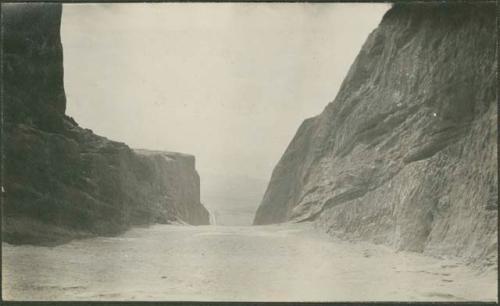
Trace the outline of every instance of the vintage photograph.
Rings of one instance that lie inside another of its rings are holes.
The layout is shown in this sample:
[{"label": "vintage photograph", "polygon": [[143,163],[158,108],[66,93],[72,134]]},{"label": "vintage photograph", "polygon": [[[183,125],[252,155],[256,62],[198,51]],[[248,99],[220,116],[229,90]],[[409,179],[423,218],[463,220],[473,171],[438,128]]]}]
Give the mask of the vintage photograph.
[{"label": "vintage photograph", "polygon": [[202,3],[123,3],[1,2],[1,299],[7,301],[376,302],[498,302],[498,216],[497,1],[311,3],[303,2]]}]

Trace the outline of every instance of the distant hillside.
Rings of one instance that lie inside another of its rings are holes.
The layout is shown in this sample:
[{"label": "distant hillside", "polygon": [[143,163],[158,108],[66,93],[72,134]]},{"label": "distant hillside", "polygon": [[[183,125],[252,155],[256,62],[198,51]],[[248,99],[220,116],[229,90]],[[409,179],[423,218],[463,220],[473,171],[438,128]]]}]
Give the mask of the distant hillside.
[{"label": "distant hillside", "polygon": [[267,181],[246,176],[230,176],[223,174],[212,173],[203,173],[201,181],[201,197],[203,205],[208,208],[215,217],[218,225],[251,225],[258,205],[262,199],[266,187]]}]

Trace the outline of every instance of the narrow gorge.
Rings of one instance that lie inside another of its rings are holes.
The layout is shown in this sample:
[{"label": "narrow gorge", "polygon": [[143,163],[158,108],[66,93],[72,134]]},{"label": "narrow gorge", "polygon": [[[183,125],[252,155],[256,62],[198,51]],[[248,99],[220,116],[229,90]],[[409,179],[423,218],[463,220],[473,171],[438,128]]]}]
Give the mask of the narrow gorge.
[{"label": "narrow gorge", "polygon": [[194,156],[177,153],[134,150],[122,143],[109,140],[79,126],[72,118],[65,115],[66,101],[63,80],[63,52],[60,36],[62,4],[2,4],[2,115],[2,209],[2,240],[14,244],[56,244],[80,237],[118,234],[134,225],[143,225],[155,223],[186,223],[196,225],[209,224],[209,214],[200,202],[200,179],[196,171]]},{"label": "narrow gorge", "polygon": [[[493,2],[349,3],[1,3],[1,214],[2,228],[1,301],[189,301],[203,305],[209,302],[402,302],[471,301],[498,302],[498,208],[497,5]],[[191,154],[159,150],[168,147]]]},{"label": "narrow gorge", "polygon": [[320,115],[304,121],[276,167],[254,221],[255,225],[289,222],[312,221],[325,232],[349,239],[361,239],[392,246],[397,249],[477,259],[486,259],[495,264],[497,258],[498,165],[497,160],[497,85],[496,4],[483,2],[478,4],[464,3],[395,4],[385,15],[379,26],[368,37],[335,98]]}]

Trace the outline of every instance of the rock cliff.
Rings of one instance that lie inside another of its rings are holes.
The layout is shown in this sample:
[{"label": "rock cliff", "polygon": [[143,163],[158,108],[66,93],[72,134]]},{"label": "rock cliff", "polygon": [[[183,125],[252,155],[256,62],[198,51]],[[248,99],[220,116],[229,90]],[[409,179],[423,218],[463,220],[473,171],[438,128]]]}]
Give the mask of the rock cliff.
[{"label": "rock cliff", "polygon": [[135,152],[126,145],[95,135],[90,130],[82,128],[71,118],[65,115],[66,100],[63,83],[63,55],[60,37],[60,27],[62,8],[60,4],[2,4],[2,148],[2,184],[4,191],[2,195],[2,239],[10,243],[59,243],[75,237],[94,235],[111,235],[119,233],[131,226],[156,222],[165,223],[176,221],[198,225],[209,223],[208,211],[200,204],[200,187],[194,157],[177,153],[142,151]]},{"label": "rock cliff", "polygon": [[347,238],[368,240],[393,246],[398,249],[496,261],[497,247],[498,174],[497,153],[497,88],[496,7],[494,3],[481,2],[476,4],[396,4],[387,12],[377,29],[370,34],[347,75],[336,97],[319,116],[305,120],[276,167],[253,224],[265,224],[289,221],[299,222],[309,220],[330,233]]}]

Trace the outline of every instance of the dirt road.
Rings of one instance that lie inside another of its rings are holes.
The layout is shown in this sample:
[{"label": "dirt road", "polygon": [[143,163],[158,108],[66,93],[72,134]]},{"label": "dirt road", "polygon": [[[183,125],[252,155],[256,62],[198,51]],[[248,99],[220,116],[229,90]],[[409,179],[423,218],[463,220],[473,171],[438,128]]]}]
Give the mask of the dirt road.
[{"label": "dirt road", "polygon": [[388,248],[367,243],[352,243],[335,240],[314,230],[310,224],[295,224],[251,227],[190,226],[155,225],[148,228],[136,228],[119,237],[104,237],[81,240],[55,247],[14,246],[3,243],[3,298],[9,300],[151,300],[310,301],[410,300],[416,301],[465,300],[496,300],[496,272],[479,273],[458,262],[433,258],[414,253],[398,252]]}]

